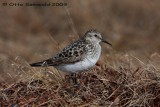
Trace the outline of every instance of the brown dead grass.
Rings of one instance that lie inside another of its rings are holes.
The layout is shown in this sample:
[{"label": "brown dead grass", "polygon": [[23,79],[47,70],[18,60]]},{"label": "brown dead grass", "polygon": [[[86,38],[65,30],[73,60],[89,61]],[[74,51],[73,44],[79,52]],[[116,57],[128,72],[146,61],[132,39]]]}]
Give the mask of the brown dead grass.
[{"label": "brown dead grass", "polygon": [[[35,75],[31,80],[25,81],[21,81],[8,86],[4,83],[1,83],[1,89],[0,93],[1,106],[9,106],[18,105],[23,107],[26,106],[60,106],[58,107],[67,106],[71,107],[76,106],[86,107],[89,106],[126,107],[140,106],[147,107],[160,107],[160,72],[158,67],[151,62],[145,63],[140,60],[129,55],[121,56],[124,59],[119,58],[119,54],[113,56],[109,58],[114,58],[110,64],[102,63],[104,62],[97,63],[97,67],[93,69],[88,72],[78,74],[78,79],[79,84],[75,86],[69,79],[68,76],[63,77],[60,73],[55,73],[52,70],[52,76],[49,76],[51,68],[46,68],[44,73],[41,72],[41,76],[36,76],[37,79],[35,79]],[[150,61],[156,61],[155,58],[158,60],[159,56],[158,54],[153,54]],[[138,66],[130,66],[134,63],[140,64]],[[115,67],[112,67],[114,63]],[[125,61],[124,64],[121,62]],[[41,68],[42,71],[45,70]]]}]

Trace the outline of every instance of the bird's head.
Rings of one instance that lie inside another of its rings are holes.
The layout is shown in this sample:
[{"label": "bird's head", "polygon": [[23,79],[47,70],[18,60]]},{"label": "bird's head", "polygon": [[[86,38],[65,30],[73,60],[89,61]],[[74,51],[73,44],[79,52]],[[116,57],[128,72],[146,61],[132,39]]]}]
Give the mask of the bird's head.
[{"label": "bird's head", "polygon": [[96,44],[97,43],[103,42],[109,44],[111,47],[112,45],[111,44],[102,38],[101,33],[95,30],[91,29],[92,30],[87,31],[84,36],[84,39],[91,42]]}]

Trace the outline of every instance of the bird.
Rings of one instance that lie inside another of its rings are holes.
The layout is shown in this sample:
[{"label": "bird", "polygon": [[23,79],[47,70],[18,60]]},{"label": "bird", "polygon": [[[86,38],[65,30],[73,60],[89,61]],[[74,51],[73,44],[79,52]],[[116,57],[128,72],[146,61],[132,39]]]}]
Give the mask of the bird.
[{"label": "bird", "polygon": [[76,73],[80,72],[87,71],[93,67],[97,62],[100,57],[101,53],[101,47],[100,42],[103,42],[111,46],[113,45],[107,41],[103,39],[101,33],[94,29],[89,29],[84,35],[84,36],[77,40],[72,43],[60,51],[58,52],[50,58],[42,61],[30,64],[33,67],[41,67],[52,66],[59,70],[69,73],[74,83],[77,84],[77,82]]}]

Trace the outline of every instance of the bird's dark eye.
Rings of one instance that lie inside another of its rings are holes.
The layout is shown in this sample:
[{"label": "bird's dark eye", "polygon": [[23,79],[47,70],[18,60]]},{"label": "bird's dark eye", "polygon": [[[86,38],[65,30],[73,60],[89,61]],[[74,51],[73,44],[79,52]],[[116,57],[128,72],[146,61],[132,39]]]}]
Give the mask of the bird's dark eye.
[{"label": "bird's dark eye", "polygon": [[93,35],[96,37],[97,37],[97,35]]}]

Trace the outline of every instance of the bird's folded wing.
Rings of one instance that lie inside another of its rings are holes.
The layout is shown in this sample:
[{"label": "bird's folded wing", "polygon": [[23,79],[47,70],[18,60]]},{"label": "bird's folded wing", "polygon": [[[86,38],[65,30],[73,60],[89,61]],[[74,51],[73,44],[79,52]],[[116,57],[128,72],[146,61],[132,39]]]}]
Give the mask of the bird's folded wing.
[{"label": "bird's folded wing", "polygon": [[62,50],[61,52],[57,54],[52,58],[50,58],[46,60],[39,62],[31,64],[29,65],[37,67],[40,66],[55,66],[64,64],[75,63],[82,60],[85,56],[87,51],[86,46],[87,45],[84,45],[80,42],[76,42],[74,43],[71,45],[70,45]]}]

